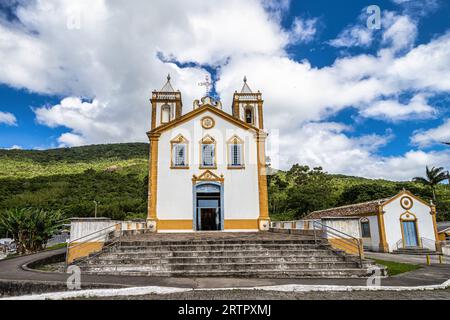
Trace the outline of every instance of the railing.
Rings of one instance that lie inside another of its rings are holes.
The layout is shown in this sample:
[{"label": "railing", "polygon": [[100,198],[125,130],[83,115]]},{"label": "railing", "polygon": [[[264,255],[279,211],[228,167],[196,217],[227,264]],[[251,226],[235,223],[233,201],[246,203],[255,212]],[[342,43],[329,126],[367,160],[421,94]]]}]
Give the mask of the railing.
[{"label": "railing", "polygon": [[359,264],[360,268],[363,268],[363,251],[361,245],[362,245],[360,239],[357,238],[348,234],[317,221],[313,221],[313,227],[314,233],[315,243],[317,243],[317,234],[316,230],[321,230],[321,236],[326,239],[335,238],[340,240],[347,244],[347,245],[356,249],[358,253],[359,260]]},{"label": "railing", "polygon": [[433,251],[436,250],[436,241],[428,238],[422,237],[419,239],[421,240],[420,243],[421,248],[427,248],[433,250]]},{"label": "railing", "polygon": [[90,242],[93,242],[93,240],[100,240],[103,244],[102,248],[96,253],[92,254],[92,253],[85,257],[81,257],[76,260],[75,264],[84,261],[88,258],[94,257],[100,254],[103,249],[114,245],[120,241],[125,232],[144,232],[150,230],[149,228],[144,228],[126,229],[122,228],[123,224],[122,222],[119,222],[86,235],[82,237],[76,239],[69,242],[66,248],[66,265],[69,265],[68,261],[69,255],[70,250],[85,245]]},{"label": "railing", "polygon": [[[327,239],[337,239],[342,242],[347,246],[353,249],[352,252],[354,251],[358,252],[359,260],[359,264],[360,268],[363,268],[363,251],[361,241],[357,238],[327,225],[323,224],[317,220],[294,220],[292,221],[285,221],[271,222],[271,227],[274,228],[286,229],[299,230],[313,230],[315,244],[317,244],[319,238]],[[316,231],[321,231],[320,233]]]}]

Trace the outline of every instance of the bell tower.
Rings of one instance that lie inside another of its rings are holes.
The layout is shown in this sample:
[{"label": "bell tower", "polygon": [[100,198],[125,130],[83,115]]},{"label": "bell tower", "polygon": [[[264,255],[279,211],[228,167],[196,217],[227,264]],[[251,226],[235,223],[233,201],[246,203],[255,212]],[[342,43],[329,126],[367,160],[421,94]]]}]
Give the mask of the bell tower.
[{"label": "bell tower", "polygon": [[239,119],[260,129],[264,129],[263,112],[263,103],[262,96],[260,92],[254,93],[252,91],[247,83],[247,78],[245,77],[243,78],[244,84],[239,94],[236,90],[233,96],[232,116]]},{"label": "bell tower", "polygon": [[157,127],[165,124],[182,116],[182,103],[181,94],[179,90],[175,91],[172,86],[171,81],[170,73],[167,77],[167,81],[160,91],[152,91],[152,98],[150,99],[152,108],[151,125],[152,130]]}]

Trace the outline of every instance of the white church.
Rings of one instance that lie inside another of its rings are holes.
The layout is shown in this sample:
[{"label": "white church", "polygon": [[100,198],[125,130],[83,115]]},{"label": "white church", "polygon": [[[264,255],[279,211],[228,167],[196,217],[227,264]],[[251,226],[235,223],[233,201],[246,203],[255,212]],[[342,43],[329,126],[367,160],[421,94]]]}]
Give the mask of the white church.
[{"label": "white church", "polygon": [[199,100],[195,100],[191,110],[184,110],[181,92],[174,89],[169,75],[167,81],[160,91],[152,91],[151,104],[151,130],[147,133],[150,143],[148,210],[147,224],[155,232],[241,231],[269,230],[269,224],[265,146],[266,134],[264,130],[263,103],[261,92],[252,92],[245,77],[241,91],[233,93],[232,114],[223,111],[221,102],[207,95]]}]

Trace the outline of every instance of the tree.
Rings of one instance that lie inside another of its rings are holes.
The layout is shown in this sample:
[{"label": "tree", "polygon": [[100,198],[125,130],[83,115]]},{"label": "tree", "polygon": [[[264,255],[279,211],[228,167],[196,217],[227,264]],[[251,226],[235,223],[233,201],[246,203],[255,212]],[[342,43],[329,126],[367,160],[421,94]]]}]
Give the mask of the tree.
[{"label": "tree", "polygon": [[416,182],[421,183],[427,186],[431,189],[433,197],[434,202],[436,203],[436,186],[441,182],[449,178],[448,173],[444,172],[444,168],[440,167],[439,168],[433,167],[430,169],[427,165],[426,170],[426,177],[417,177],[413,178],[413,181]]},{"label": "tree", "polygon": [[0,226],[12,236],[17,246],[17,250],[19,254],[23,254],[35,252],[42,250],[47,242],[52,236],[61,226],[62,215],[60,211],[46,211],[41,209],[29,208],[6,209],[3,214],[0,214]]}]

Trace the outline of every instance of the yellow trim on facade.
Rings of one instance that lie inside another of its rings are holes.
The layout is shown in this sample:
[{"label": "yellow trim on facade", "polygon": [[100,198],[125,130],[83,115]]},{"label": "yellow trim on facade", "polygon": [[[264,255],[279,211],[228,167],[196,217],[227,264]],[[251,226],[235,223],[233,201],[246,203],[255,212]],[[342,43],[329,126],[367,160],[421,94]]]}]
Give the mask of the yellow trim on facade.
[{"label": "yellow trim on facade", "polygon": [[150,159],[149,178],[148,215],[148,219],[156,221],[157,217],[156,213],[157,195],[157,185],[158,163],[158,147],[160,134],[156,134],[152,133],[154,134],[149,134],[150,144]]},{"label": "yellow trim on facade", "polygon": [[[189,169],[189,162],[190,164],[189,157],[189,141],[182,135],[180,134],[170,141],[171,146],[170,149],[170,168],[173,169]],[[173,161],[174,159],[173,155],[174,145],[177,144],[185,144],[186,148],[185,161],[185,165],[183,166],[175,166]]]},{"label": "yellow trim on facade", "polygon": [[187,121],[204,112],[209,111],[214,114],[215,114],[223,119],[235,124],[240,127],[244,129],[251,130],[255,130],[256,132],[261,131],[256,127],[246,123],[211,105],[207,104],[191,111],[184,115],[168,123],[158,127],[151,131],[152,132],[156,133],[156,132],[160,133],[166,131]]},{"label": "yellow trim on facade", "polygon": [[157,224],[158,226],[158,230],[193,230],[193,220],[158,220]]},{"label": "yellow trim on facade", "polygon": [[89,256],[89,254],[101,251],[104,245],[104,242],[95,242],[75,243],[75,242],[70,244],[72,248],[68,247],[67,257],[67,261],[70,265],[75,259],[77,259]]},{"label": "yellow trim on facade", "polygon": [[[335,238],[327,238],[328,242],[332,247],[336,249],[343,250],[347,253],[349,254],[358,255],[361,253],[362,258],[364,258],[364,253],[363,246],[362,242],[358,239],[344,239],[346,240]],[[358,250],[358,241],[359,243],[360,252]]]},{"label": "yellow trim on facade", "polygon": [[[199,169],[217,169],[217,145],[215,139],[208,134],[207,133],[199,142],[199,161],[200,159]],[[205,144],[210,144],[214,145],[214,162],[213,166],[203,166],[203,150],[202,146]]]},{"label": "yellow trim on facade", "polygon": [[384,217],[383,206],[379,206],[378,209],[377,219],[378,223],[379,233],[379,250],[382,252],[389,252],[389,248],[387,243],[386,236],[385,226]]},{"label": "yellow trim on facade", "polygon": [[383,203],[382,206],[385,206],[391,203],[397,199],[402,196],[407,195],[412,198],[418,201],[427,206],[431,207],[430,203],[429,203],[415,195],[410,192],[411,191],[406,190],[402,190],[401,192],[396,195],[392,198]]},{"label": "yellow trim on facade", "polygon": [[[224,219],[224,230],[237,230],[241,229],[244,230],[249,229],[253,230],[258,229],[258,219]],[[158,230],[193,230],[193,220],[158,220]]]},{"label": "yellow trim on facade", "polygon": [[257,150],[258,174],[258,179],[259,201],[259,210],[260,214],[259,219],[264,220],[270,221],[269,214],[268,205],[267,182],[266,163],[265,144],[266,138],[266,134],[262,132],[258,132],[256,136]]},{"label": "yellow trim on facade", "polygon": [[259,219],[225,219],[224,222],[224,230],[231,229],[259,229],[258,220]]},{"label": "yellow trim on facade", "polygon": [[195,183],[203,181],[215,181],[223,183],[224,181],[223,175],[219,176],[209,170],[205,170],[200,176],[193,175],[192,180],[193,183]]},{"label": "yellow trim on facade", "polygon": [[[227,169],[235,170],[244,169],[245,169],[245,160],[244,145],[244,141],[236,135],[234,135],[226,142],[227,154]],[[231,157],[230,146],[232,145],[241,145],[241,165],[239,166],[232,166],[231,163]]]},{"label": "yellow trim on facade", "polygon": [[399,221],[400,219],[400,226],[401,230],[403,247],[406,247],[406,243],[405,239],[404,232],[403,222],[406,221],[414,222],[416,233],[416,238],[418,245],[418,246],[422,247],[422,243],[419,232],[418,224],[418,220],[416,216],[412,213],[408,211],[407,211],[400,215]]},{"label": "yellow trim on facade", "polygon": [[431,212],[434,231],[435,236],[436,240],[436,251],[440,252],[441,250],[441,246],[440,241],[444,241],[446,240],[445,232],[444,234],[444,238],[445,239],[441,240],[440,234],[438,232],[436,218],[436,207],[437,206],[433,205],[431,207]]}]

